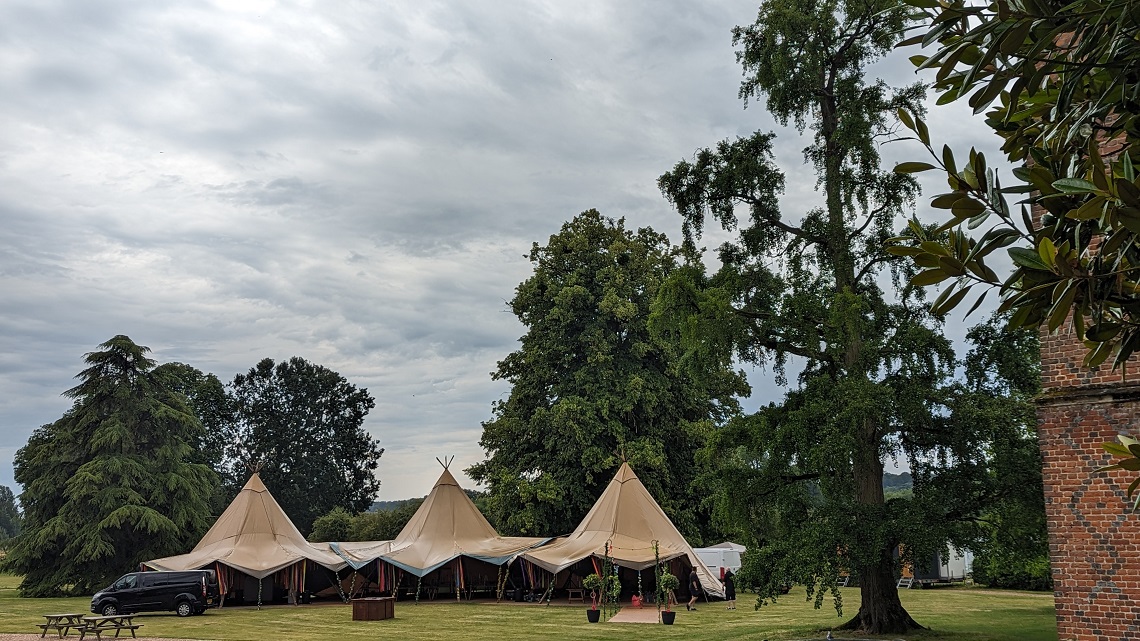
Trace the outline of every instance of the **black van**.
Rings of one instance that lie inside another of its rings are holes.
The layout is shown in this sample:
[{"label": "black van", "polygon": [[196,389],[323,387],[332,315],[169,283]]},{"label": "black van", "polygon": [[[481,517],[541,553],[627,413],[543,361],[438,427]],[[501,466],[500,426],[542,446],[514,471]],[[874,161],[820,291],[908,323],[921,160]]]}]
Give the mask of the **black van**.
[{"label": "black van", "polygon": [[121,577],[110,586],[96,593],[92,598],[91,611],[98,614],[109,615],[147,611],[173,611],[182,617],[203,613],[207,608],[217,606],[219,602],[219,592],[217,580],[213,570],[195,570],[191,571],[161,571],[129,573]]}]

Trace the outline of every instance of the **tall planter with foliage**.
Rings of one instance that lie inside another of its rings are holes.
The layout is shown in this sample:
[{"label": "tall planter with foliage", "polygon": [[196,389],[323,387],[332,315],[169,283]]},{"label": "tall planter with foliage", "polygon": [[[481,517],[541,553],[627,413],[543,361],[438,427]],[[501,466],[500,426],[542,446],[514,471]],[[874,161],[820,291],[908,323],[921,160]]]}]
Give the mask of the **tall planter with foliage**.
[{"label": "tall planter with foliage", "polygon": [[[667,571],[659,564],[658,569],[657,583],[658,589],[658,603],[659,615],[663,623],[671,624],[675,614],[671,609],[673,591],[679,587],[681,581],[675,576]],[[665,608],[664,612],[660,612],[660,605],[663,600],[665,603]]]}]

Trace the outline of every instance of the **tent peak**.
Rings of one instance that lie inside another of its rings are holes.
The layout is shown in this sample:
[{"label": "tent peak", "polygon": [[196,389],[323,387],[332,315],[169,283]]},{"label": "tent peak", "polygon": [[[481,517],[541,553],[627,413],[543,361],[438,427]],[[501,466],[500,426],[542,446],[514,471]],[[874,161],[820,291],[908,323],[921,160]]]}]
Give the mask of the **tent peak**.
[{"label": "tent peak", "polygon": [[245,485],[243,486],[242,491],[246,491],[247,490],[260,493],[267,492],[267,488],[262,480],[261,480],[258,472],[253,472]]},{"label": "tent peak", "polygon": [[450,465],[454,460],[455,456],[453,455],[449,458],[445,456],[442,460],[438,457],[436,457],[437,462],[443,467],[445,471],[448,471]]},{"label": "tent peak", "polygon": [[458,482],[446,467],[445,467],[441,475],[433,487],[433,490],[442,485],[453,485],[459,488],[459,484]]},{"label": "tent peak", "polygon": [[623,461],[621,466],[615,475],[614,480],[621,484],[631,480],[638,480],[638,478],[627,461]]}]

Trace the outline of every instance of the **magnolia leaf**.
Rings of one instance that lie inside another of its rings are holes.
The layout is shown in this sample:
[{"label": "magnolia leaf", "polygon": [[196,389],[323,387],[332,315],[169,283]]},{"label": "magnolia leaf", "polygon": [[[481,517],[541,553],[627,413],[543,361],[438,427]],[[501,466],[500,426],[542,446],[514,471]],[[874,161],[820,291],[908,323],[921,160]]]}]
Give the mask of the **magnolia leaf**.
[{"label": "magnolia leaf", "polygon": [[958,219],[966,219],[975,217],[986,211],[984,204],[970,197],[963,197],[954,203],[951,208],[953,215]]},{"label": "magnolia leaf", "polygon": [[[950,296],[941,302],[937,301],[930,309],[931,313],[939,316],[944,315],[954,309],[963,299],[968,293],[972,286],[968,286],[958,290]],[[949,288],[946,293],[955,291]]]},{"label": "magnolia leaf", "polygon": [[1089,193],[1098,191],[1096,185],[1086,180],[1078,178],[1069,177],[1058,179],[1052,182],[1052,186],[1056,189],[1064,193],[1072,194]]},{"label": "magnolia leaf", "polygon": [[1086,339],[1097,343],[1108,341],[1116,337],[1119,333],[1122,327],[1120,324],[1108,322],[1101,322],[1087,329],[1085,333]]},{"label": "magnolia leaf", "polygon": [[982,291],[982,293],[977,299],[968,311],[966,312],[965,317],[969,317],[972,313],[978,309],[987,296],[989,290],[987,289]]},{"label": "magnolia leaf", "polygon": [[1140,188],[1138,188],[1131,182],[1127,180],[1117,180],[1115,184],[1118,195],[1123,202],[1134,207],[1140,207]]},{"label": "magnolia leaf", "polygon": [[1019,247],[1009,247],[1007,252],[1011,259],[1016,265],[1029,269],[1044,271],[1050,271],[1049,266],[1042,262],[1040,256],[1037,252],[1030,249]]},{"label": "magnolia leaf", "polygon": [[927,286],[935,284],[947,279],[951,276],[942,269],[937,268],[927,270],[915,275],[910,281],[909,286],[920,287]]},{"label": "magnolia leaf", "polygon": [[914,122],[909,113],[904,109],[901,108],[897,110],[897,115],[900,122],[908,129],[915,132],[915,127]]},{"label": "magnolia leaf", "polygon": [[930,204],[932,207],[940,209],[950,209],[954,203],[966,197],[965,195],[959,192],[951,192],[953,193],[942,194],[933,198]]},{"label": "magnolia leaf", "polygon": [[925,162],[918,162],[912,161],[910,162],[903,162],[895,165],[894,169],[895,173],[900,173],[904,174],[917,173],[937,168],[935,165]]},{"label": "magnolia leaf", "polygon": [[1047,236],[1040,239],[1037,249],[1038,254],[1042,261],[1051,269],[1056,261],[1057,250],[1051,239]]},{"label": "magnolia leaf", "polygon": [[885,246],[885,250],[892,255],[903,256],[909,256],[914,257],[924,253],[922,249],[906,245],[893,244]]}]

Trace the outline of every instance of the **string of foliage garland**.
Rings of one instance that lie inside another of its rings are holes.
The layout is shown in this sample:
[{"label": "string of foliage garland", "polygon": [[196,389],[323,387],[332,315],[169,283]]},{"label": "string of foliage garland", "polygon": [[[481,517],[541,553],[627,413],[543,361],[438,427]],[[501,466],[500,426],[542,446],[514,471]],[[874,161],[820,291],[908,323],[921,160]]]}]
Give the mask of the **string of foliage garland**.
[{"label": "string of foliage garland", "polygon": [[601,598],[602,602],[602,616],[605,620],[610,617],[609,609],[612,597],[611,577],[613,576],[613,562],[610,553],[610,543],[608,540],[605,545],[602,569],[602,586],[601,590],[602,594]]},{"label": "string of foliage garland", "polygon": [[507,574],[504,570],[507,565],[500,565],[499,568],[496,593],[498,602],[502,600],[504,594]]},{"label": "string of foliage garland", "polygon": [[661,577],[661,567],[659,555],[659,544],[658,540],[653,540],[655,577],[656,603],[658,618],[660,622],[661,603],[663,596]]},{"label": "string of foliage garland", "polygon": [[[550,605],[551,600],[552,596],[552,592],[554,585],[554,575],[552,572],[548,581],[546,589],[543,595],[538,602],[540,602],[545,599],[548,606]],[[545,571],[543,574],[546,575]]]}]

